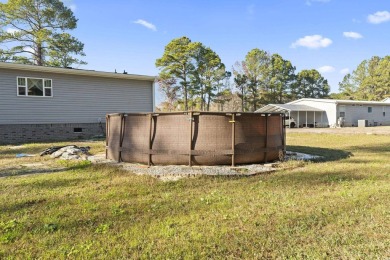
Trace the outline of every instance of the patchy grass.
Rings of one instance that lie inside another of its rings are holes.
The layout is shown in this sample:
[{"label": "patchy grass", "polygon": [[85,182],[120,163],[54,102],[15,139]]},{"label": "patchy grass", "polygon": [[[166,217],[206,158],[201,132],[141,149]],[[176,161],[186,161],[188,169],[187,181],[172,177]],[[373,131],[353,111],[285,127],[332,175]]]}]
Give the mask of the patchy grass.
[{"label": "patchy grass", "polygon": [[[385,135],[355,135],[303,134],[296,133],[287,135],[290,149],[325,156],[324,161],[311,163],[286,163],[279,172],[251,177],[200,177],[170,182],[162,182],[147,176],[139,176],[109,166],[59,162],[64,169],[54,173],[4,177],[0,179],[0,258],[150,258],[154,259],[207,258],[255,258],[365,259],[376,258],[385,259],[390,257],[390,137]],[[0,148],[1,169],[22,162],[40,162],[41,158],[14,158],[16,152],[4,146]],[[17,153],[34,153],[43,150],[48,144],[28,145]],[[91,152],[103,151],[103,143],[97,143]]]},{"label": "patchy grass", "polygon": [[[54,160],[47,156],[40,157],[39,154],[44,150],[52,146],[63,146],[68,145],[87,146],[91,146],[91,153],[94,154],[104,152],[105,141],[87,141],[83,142],[77,141],[79,142],[68,142],[46,143],[34,143],[14,146],[10,145],[0,145],[0,177],[17,176],[41,173],[52,173],[59,172],[71,167],[71,162],[58,160]],[[36,155],[31,157],[16,158],[16,154],[25,154]]]}]

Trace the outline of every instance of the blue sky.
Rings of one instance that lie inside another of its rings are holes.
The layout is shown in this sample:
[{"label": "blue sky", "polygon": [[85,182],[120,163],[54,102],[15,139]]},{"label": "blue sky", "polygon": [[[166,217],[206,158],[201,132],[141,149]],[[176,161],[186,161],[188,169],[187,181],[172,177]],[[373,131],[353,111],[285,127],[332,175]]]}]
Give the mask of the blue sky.
[{"label": "blue sky", "polygon": [[163,54],[164,46],[174,38],[186,36],[193,41],[199,41],[217,52],[229,70],[236,61],[243,60],[247,52],[254,48],[258,48],[274,53],[278,53],[292,62],[298,71],[305,69],[319,69],[324,77],[328,79],[332,92],[338,92],[338,83],[346,72],[354,69],[363,60],[375,55],[381,56],[390,55],[390,0],[365,1],[349,0],[274,0],[260,1],[242,0],[238,1],[206,0],[166,0],[120,0],[114,1],[92,0],[65,0],[66,4],[71,7],[79,20],[77,29],[71,32],[85,44],[86,60],[89,64],[80,68],[106,71],[125,70],[133,74],[157,75],[158,71],[155,67],[155,60]]}]

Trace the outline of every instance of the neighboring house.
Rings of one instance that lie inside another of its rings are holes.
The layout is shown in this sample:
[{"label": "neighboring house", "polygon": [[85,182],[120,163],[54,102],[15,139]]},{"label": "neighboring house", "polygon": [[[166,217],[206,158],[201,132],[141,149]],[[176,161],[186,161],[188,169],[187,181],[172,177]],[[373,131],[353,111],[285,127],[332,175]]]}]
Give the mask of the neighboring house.
[{"label": "neighboring house", "polygon": [[105,130],[105,117],[107,113],[128,112],[152,112],[154,107],[154,83],[155,77],[149,76],[102,72],[87,70],[48,67],[7,63],[0,62],[0,143],[15,143],[28,141],[59,140],[83,138],[87,138],[97,135],[103,135]]},{"label": "neighboring house", "polygon": [[318,99],[304,98],[284,104],[270,104],[258,110],[257,112],[284,112],[294,119],[296,126],[303,127],[307,126],[312,127],[333,127],[340,126],[340,122],[344,126],[358,126],[358,120],[367,120],[369,126],[384,125],[390,125],[390,99],[386,99],[382,101],[364,101],[346,100]]}]

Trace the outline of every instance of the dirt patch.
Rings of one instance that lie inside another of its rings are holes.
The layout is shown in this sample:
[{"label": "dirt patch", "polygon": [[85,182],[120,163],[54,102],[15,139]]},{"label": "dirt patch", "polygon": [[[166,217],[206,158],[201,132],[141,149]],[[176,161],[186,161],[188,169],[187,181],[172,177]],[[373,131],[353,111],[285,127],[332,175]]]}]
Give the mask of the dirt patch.
[{"label": "dirt patch", "polygon": [[332,128],[290,128],[292,129],[287,128],[287,134],[290,133],[311,133],[332,134],[366,134],[370,135],[374,134],[379,135],[390,135],[390,126],[378,126],[374,127],[354,127]]}]

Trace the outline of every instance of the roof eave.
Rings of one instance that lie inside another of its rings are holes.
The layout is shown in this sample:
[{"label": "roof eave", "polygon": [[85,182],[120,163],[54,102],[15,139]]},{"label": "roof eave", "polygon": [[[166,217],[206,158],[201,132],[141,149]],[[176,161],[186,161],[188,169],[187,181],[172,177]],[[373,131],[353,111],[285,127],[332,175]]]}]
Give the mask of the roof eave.
[{"label": "roof eave", "polygon": [[107,78],[127,79],[138,80],[143,80],[147,81],[154,82],[156,78],[155,76],[128,74],[116,73],[86,70],[70,69],[64,68],[48,67],[44,66],[30,65],[10,63],[0,62],[0,68],[7,69],[19,70],[50,73],[63,74],[72,75],[87,76],[91,76]]}]

